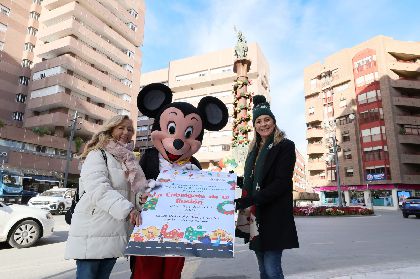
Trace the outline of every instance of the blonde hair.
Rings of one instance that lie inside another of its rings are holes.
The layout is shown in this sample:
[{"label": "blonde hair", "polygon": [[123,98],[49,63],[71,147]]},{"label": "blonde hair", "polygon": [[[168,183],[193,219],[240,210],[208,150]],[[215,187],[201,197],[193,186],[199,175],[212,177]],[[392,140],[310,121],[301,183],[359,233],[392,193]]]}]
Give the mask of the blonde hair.
[{"label": "blonde hair", "polygon": [[105,122],[100,131],[93,135],[91,139],[85,146],[83,152],[83,153],[78,157],[82,159],[85,158],[90,151],[104,148],[112,138],[112,133],[113,129],[119,125],[125,120],[132,120],[126,115],[116,115],[111,118]]},{"label": "blonde hair", "polygon": [[[283,140],[286,136],[284,131],[280,130],[281,129],[277,126],[276,125],[274,132],[274,145],[276,145]],[[249,148],[248,152],[251,152],[256,145],[256,144],[260,144],[261,140],[261,136],[257,133],[259,132],[255,132],[254,137],[249,146]]]}]

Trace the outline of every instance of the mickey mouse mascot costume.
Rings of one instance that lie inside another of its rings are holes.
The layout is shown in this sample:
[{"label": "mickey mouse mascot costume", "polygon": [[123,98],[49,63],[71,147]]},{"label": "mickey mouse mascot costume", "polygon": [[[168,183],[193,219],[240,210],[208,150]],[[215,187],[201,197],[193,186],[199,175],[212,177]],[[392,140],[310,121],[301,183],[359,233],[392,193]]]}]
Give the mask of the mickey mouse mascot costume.
[{"label": "mickey mouse mascot costume", "polygon": [[[147,180],[152,179],[156,180],[162,168],[184,169],[201,169],[200,163],[193,156],[200,148],[203,140],[204,130],[217,131],[222,129],[228,121],[228,111],[226,105],[217,98],[209,96],[202,98],[197,107],[185,102],[172,102],[172,90],[164,84],[154,83],[146,86],[140,91],[137,100],[138,109],[142,114],[154,119],[151,136],[154,147],[145,151],[141,158],[140,163]],[[183,257],[136,256],[131,258],[132,279],[180,279],[185,260]]]}]

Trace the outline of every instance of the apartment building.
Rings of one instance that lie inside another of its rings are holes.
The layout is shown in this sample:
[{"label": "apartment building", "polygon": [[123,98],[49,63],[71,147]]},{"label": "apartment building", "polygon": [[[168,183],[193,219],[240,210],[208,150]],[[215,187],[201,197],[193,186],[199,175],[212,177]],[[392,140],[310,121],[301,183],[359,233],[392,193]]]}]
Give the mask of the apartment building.
[{"label": "apartment building", "polygon": [[307,191],[306,184],[306,173],[305,175],[306,165],[305,160],[302,154],[296,149],[295,151],[296,155],[296,161],[294,169],[293,180],[293,190],[297,192],[305,192]]},{"label": "apartment building", "polygon": [[[234,98],[232,92],[234,80],[238,76],[233,72],[234,52],[233,48],[226,49],[183,59],[171,61],[168,68],[142,74],[141,81],[141,86],[156,82],[164,83],[170,87],[174,93],[174,101],[181,101],[190,103],[196,106],[203,96],[213,96],[219,98],[227,105],[230,115],[233,115],[233,104]],[[200,150],[196,155],[197,159],[201,162],[204,168],[207,168],[211,162],[216,163],[220,160],[227,157],[231,151],[233,118],[231,116],[228,123],[224,129],[220,131],[206,131],[204,137],[202,146]],[[265,95],[269,100],[269,65],[260,48],[256,42],[249,45],[248,59],[252,62],[248,76],[252,83],[248,87],[248,92]],[[137,148],[141,151],[153,146],[150,140],[150,128],[153,121],[144,116],[139,116],[137,127]]]},{"label": "apartment building", "polygon": [[329,134],[324,128],[325,121],[335,125],[335,135],[338,145],[338,156],[340,185],[346,204],[356,204],[371,205],[386,208],[397,208],[403,196],[420,194],[420,43],[399,41],[389,37],[378,36],[351,48],[342,50],[326,58],[323,63],[318,62],[306,68],[304,72],[306,121],[307,127],[306,135],[308,143],[307,152],[309,158],[308,163],[309,182],[321,195],[321,199],[324,204],[337,203],[338,195],[336,165],[328,145]]},{"label": "apartment building", "polygon": [[[62,179],[66,163],[65,158],[70,130],[69,125],[75,111],[79,113],[77,137],[86,142],[93,133],[97,131],[105,120],[116,114],[125,114],[137,119],[136,97],[139,89],[141,54],[140,47],[143,41],[144,20],[145,8],[144,1],[134,0],[119,1],[115,0],[98,1],[94,0],[27,0],[13,1],[1,2],[0,29],[1,68],[0,66],[1,100],[2,109],[0,115],[3,125],[0,131],[0,148],[9,151],[4,167],[19,171],[29,178],[33,177],[45,181],[58,181]],[[70,167],[70,176],[78,177],[78,160],[72,159]],[[73,152],[77,151],[74,145]]]}]

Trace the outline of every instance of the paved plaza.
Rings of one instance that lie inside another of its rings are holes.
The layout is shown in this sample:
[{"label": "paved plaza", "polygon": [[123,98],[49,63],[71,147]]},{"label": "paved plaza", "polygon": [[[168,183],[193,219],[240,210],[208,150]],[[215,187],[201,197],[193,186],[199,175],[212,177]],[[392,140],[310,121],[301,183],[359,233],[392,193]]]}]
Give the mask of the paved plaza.
[{"label": "paved plaza", "polygon": [[[378,211],[374,217],[300,217],[296,219],[301,248],[285,251],[283,267],[287,279],[310,279],[327,278],[342,279],[375,278],[388,279],[401,278],[416,279],[420,273],[420,220],[413,217],[406,219],[402,217],[400,211]],[[67,261],[63,259],[64,250],[68,229],[62,216],[55,216],[56,222],[56,231],[52,237],[40,241],[37,246],[26,249],[15,249],[9,248],[4,245],[0,246],[0,261],[2,265],[0,272],[0,278],[46,278],[69,279],[75,277],[75,266],[74,261]],[[231,279],[258,278],[258,271],[255,257],[240,240],[236,239],[234,259],[211,259],[189,258],[183,272],[183,278],[211,279],[226,278]],[[124,259],[119,259],[115,267],[111,278],[129,278],[128,260]]]}]

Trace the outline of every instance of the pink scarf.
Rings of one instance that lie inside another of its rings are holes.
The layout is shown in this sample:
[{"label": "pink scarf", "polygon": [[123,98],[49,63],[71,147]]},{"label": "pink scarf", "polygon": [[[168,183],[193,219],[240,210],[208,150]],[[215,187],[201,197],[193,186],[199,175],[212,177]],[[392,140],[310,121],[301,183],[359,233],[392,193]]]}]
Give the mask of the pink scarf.
[{"label": "pink scarf", "polygon": [[108,144],[105,146],[105,150],[114,156],[122,165],[123,170],[125,171],[128,177],[128,181],[131,186],[131,191],[134,193],[144,193],[146,189],[147,185],[147,181],[144,173],[142,169],[136,159],[133,153],[134,146],[133,143],[124,144],[116,141],[110,140]]}]

